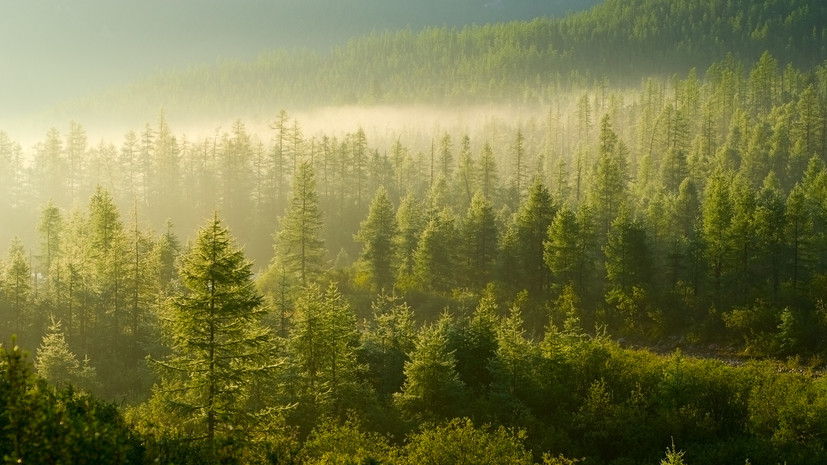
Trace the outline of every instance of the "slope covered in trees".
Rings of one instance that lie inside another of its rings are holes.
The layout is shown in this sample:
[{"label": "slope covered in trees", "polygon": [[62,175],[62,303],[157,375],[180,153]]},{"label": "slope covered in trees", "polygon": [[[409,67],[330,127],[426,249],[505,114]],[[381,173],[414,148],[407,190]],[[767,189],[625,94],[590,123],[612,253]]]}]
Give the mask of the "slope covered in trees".
[{"label": "slope covered in trees", "polygon": [[[227,96],[267,107],[266,125],[234,123],[185,135],[161,110],[153,122],[125,131],[121,138],[93,141],[79,122],[49,129],[29,148],[0,130],[0,214],[8,251],[0,263],[0,454],[10,460],[80,461],[101,454],[128,463],[463,463],[625,464],[662,463],[825,463],[827,411],[823,365],[827,344],[827,67],[817,47],[818,33],[802,32],[823,7],[806,3],[656,2],[612,2],[563,20],[380,34],[352,41],[328,54],[281,55],[287,64],[302,56],[305,84],[321,102],[410,102],[412,94],[430,102],[503,101],[531,107],[464,120],[336,130],[282,109],[251,89],[270,92],[252,65],[228,64],[221,79]],[[559,31],[563,54],[510,35],[533,29],[538,38]],[[167,102],[177,112],[195,109],[185,91]],[[551,57],[569,68],[565,77],[545,67]],[[626,65],[637,65],[640,73],[617,85]],[[611,57],[601,48],[609,37],[620,45]],[[90,394],[123,403],[121,409],[98,403]],[[364,87],[355,92],[346,75],[355,75]],[[355,121],[356,108],[344,109],[341,118]],[[21,347],[35,354],[32,365],[25,360]],[[210,102],[208,118],[222,119]],[[694,38],[704,27],[717,34]],[[194,83],[177,74],[182,89]]]},{"label": "slope covered in trees", "polygon": [[528,104],[553,101],[560,92],[601,80],[616,85],[637,85],[644,76],[684,74],[693,67],[704,69],[732,53],[738,61],[755,61],[765,51],[796,66],[807,68],[821,63],[827,56],[827,6],[816,0],[725,1],[608,0],[587,11],[562,18],[538,18],[533,20],[460,27],[432,27],[373,33],[331,48],[328,52],[277,50],[263,53],[254,61],[229,61],[164,74],[67,106],[63,113],[76,117],[81,112],[104,117],[115,115],[145,118],[163,105],[176,115],[206,112],[231,117],[252,114],[260,116],[277,107],[297,108],[346,104],[455,103],[502,102]]},{"label": "slope covered in trees", "polygon": [[[690,463],[760,461],[823,462],[824,376],[810,370],[824,354],[825,296],[826,76],[823,66],[799,70],[764,52],[755,62],[742,63],[731,57],[709,67],[704,74],[646,80],[634,91],[598,86],[565,96],[539,116],[491,121],[474,132],[460,124],[423,135],[403,131],[383,137],[360,129],[343,135],[302,133],[302,122],[281,111],[264,134],[251,133],[239,119],[225,132],[193,139],[177,134],[164,117],[113,142],[90,146],[80,123],[48,131],[26,165],[21,146],[2,133],[5,218],[21,218],[21,239],[12,239],[2,266],[0,308],[4,341],[16,332],[20,346],[37,350],[36,369],[58,387],[70,382],[107,398],[130,401],[129,423],[147,442],[146,457],[168,460],[313,460],[334,454],[404,463],[451,456],[462,441],[518,462],[584,457],[587,463],[655,462],[674,439]],[[739,361],[737,365],[625,349],[614,342],[765,358],[793,356],[792,362]],[[220,384],[204,365],[211,346],[226,351]],[[185,247],[176,234],[191,234],[206,216],[214,219]],[[211,265],[211,251],[230,258],[225,267]],[[352,449],[330,449],[334,437],[346,438]],[[249,433],[242,442],[233,438],[232,421]],[[230,230],[246,245],[243,253],[233,246]],[[158,372],[145,365],[147,355],[160,362]],[[204,409],[211,392],[220,403]],[[455,442],[438,442],[447,433]]]}]

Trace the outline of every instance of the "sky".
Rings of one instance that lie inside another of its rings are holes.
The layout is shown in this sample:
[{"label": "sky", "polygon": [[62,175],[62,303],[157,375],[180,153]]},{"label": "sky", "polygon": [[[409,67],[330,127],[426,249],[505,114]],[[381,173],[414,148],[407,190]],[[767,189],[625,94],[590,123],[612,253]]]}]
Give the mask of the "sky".
[{"label": "sky", "polygon": [[252,59],[265,50],[302,48],[325,50],[354,36],[379,31],[447,25],[458,26],[519,19],[526,20],[539,16],[556,16],[597,4],[598,0],[29,0],[0,0],[0,116],[10,117],[35,113],[59,102],[128,83],[158,72],[225,59]]}]

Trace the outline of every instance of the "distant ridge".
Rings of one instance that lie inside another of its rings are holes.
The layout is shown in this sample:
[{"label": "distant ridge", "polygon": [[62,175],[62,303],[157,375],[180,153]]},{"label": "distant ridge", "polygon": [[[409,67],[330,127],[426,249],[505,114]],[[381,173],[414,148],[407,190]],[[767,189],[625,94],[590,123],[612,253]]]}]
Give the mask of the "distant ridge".
[{"label": "distant ridge", "polygon": [[827,4],[819,0],[711,0],[703,2],[687,0],[608,0],[594,8],[562,18],[550,18],[462,27],[429,27],[419,31],[408,29],[359,36],[326,52],[278,50],[261,54],[256,60],[226,62],[158,75],[60,108],[59,113],[125,117],[154,114],[162,105],[170,114],[193,112],[222,115],[269,113],[280,107],[296,108],[346,104],[398,104],[405,103],[456,104],[499,102],[542,102],[560,90],[605,79],[614,84],[637,84],[643,76],[684,74],[694,67],[701,71],[727,57],[751,63],[767,50],[782,63],[808,69],[827,59]]}]

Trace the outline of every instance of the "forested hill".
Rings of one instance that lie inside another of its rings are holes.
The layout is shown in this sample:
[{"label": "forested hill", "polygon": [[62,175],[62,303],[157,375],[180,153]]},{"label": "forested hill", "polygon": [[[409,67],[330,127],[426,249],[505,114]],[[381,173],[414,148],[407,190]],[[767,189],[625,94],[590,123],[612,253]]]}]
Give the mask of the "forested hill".
[{"label": "forested hill", "polygon": [[26,2],[0,2],[0,43],[9,44],[0,55],[0,116],[18,116],[62,101],[134,81],[163,69],[176,69],[198,63],[214,63],[218,58],[254,59],[261,51],[274,48],[324,50],[359,35],[408,27],[418,30],[426,26],[455,26],[530,19],[540,16],[563,17],[567,12],[585,10],[601,0],[419,0],[415,2],[395,0],[246,0],[231,2],[220,0],[143,0],[139,2],[113,2],[109,0],[87,0],[76,2],[57,2],[50,0],[31,0]]},{"label": "forested hill", "polygon": [[271,115],[276,109],[338,104],[417,103],[544,102],[561,89],[580,84],[589,85],[604,78],[614,85],[637,84],[644,75],[685,75],[692,66],[701,70],[731,54],[737,59],[753,62],[766,50],[778,58],[782,66],[790,63],[805,69],[827,58],[827,4],[819,0],[710,0],[702,2],[686,0],[608,0],[587,11],[560,18],[545,18],[474,26],[410,29],[360,36],[325,53],[309,51],[289,52],[282,49],[262,54],[254,61],[231,61],[163,74],[61,108],[60,117],[86,118],[89,112],[109,118],[117,116],[152,118],[162,105],[170,115],[199,113],[232,117],[251,114]]}]

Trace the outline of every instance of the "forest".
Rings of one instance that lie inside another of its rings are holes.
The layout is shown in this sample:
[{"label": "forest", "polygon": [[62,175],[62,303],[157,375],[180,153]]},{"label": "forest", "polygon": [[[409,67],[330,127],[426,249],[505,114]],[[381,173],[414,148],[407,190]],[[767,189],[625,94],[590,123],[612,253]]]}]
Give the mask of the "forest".
[{"label": "forest", "polygon": [[[827,305],[827,57],[823,48],[825,7],[815,2],[689,2],[607,0],[590,10],[560,19],[374,34],[332,49],[331,56],[348,56],[319,72],[317,81],[283,78],[283,86],[303,84],[361,95],[354,102],[378,109],[407,103],[410,121],[396,126],[318,126],[304,107],[274,106],[265,125],[239,117],[224,125],[222,95],[198,86],[214,78],[203,68],[205,82],[175,75],[188,90],[115,139],[90,140],[93,129],[73,119],[51,127],[29,148],[0,128],[0,243],[7,244],[0,263],[0,453],[5,463],[214,463],[745,464],[821,464],[827,460]],[[358,78],[368,93],[334,83],[344,62],[364,71],[366,62],[397,68],[399,83]],[[265,107],[260,87],[241,84],[263,61],[223,68],[222,82]],[[483,115],[416,121],[439,113],[413,104],[432,100],[447,108],[458,102],[499,109]],[[213,125],[178,129],[175,115],[196,108],[216,117]],[[616,58],[651,51],[612,73],[605,43],[617,44]],[[494,49],[504,61],[488,62],[489,70],[507,73],[496,79],[477,68]],[[112,105],[141,101],[146,80]],[[282,54],[273,69],[302,63],[298,55]],[[346,105],[337,116],[352,123],[359,108]],[[443,77],[472,63],[462,80]],[[188,92],[214,101],[195,108]]]}]

